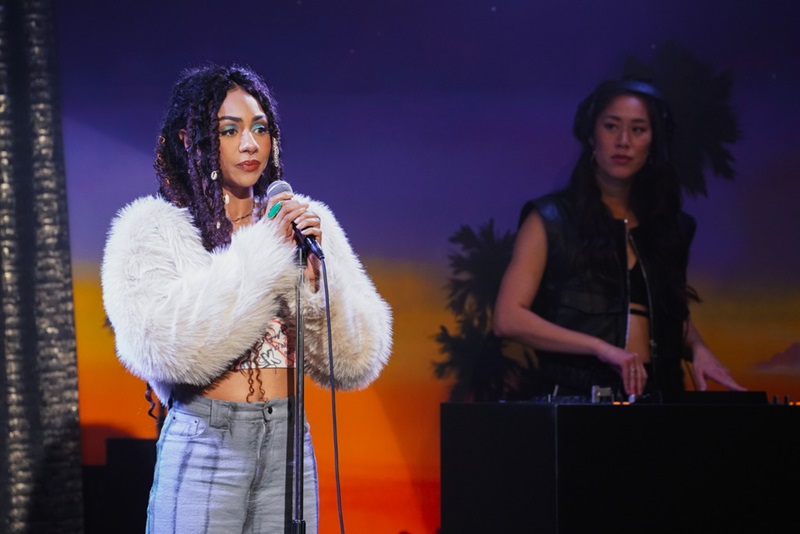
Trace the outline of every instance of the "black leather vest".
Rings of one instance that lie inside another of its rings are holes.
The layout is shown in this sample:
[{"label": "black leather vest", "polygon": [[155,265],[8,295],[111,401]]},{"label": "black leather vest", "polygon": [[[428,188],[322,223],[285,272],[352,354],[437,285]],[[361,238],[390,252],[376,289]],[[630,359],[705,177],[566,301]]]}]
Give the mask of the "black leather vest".
[{"label": "black leather vest", "polygon": [[[533,210],[539,211],[544,222],[548,245],[546,266],[540,286],[531,308],[535,313],[560,326],[600,338],[618,347],[625,347],[628,325],[629,289],[627,263],[626,233],[624,221],[613,221],[614,235],[609,242],[614,248],[614,277],[601,277],[587,269],[581,269],[576,264],[574,256],[580,245],[575,222],[580,214],[567,195],[562,192],[545,196],[528,202],[522,210],[520,222]],[[648,244],[642,237],[643,231],[641,227],[632,229],[630,233],[646,277],[651,313],[651,361],[647,392],[667,400],[684,389],[680,360],[684,353],[684,324],[688,314],[688,307],[667,297],[667,274],[659,263],[653,260]],[[579,355],[537,351],[540,378],[546,390],[558,385],[560,394],[589,396],[592,386],[610,387],[621,395],[624,390],[619,374],[596,358]],[[684,286],[689,244],[694,234],[695,224],[693,217],[681,212],[678,221],[686,246],[681,263],[683,267],[681,275]]]}]

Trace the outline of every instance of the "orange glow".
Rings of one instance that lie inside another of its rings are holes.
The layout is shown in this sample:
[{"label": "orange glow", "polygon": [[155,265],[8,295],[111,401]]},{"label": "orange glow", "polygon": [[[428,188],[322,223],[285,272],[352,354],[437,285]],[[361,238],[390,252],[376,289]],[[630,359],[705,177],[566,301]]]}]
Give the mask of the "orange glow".
[{"label": "orange glow", "polygon": [[[438,422],[439,404],[446,399],[447,386],[433,377],[432,362],[440,358],[433,336],[441,325],[451,326],[453,319],[445,310],[441,276],[431,276],[430,270],[417,265],[376,265],[367,266],[379,291],[394,309],[394,356],[374,385],[360,392],[336,392],[340,479],[344,520],[347,528],[355,532],[434,532],[439,524],[439,439]],[[84,465],[105,464],[105,440],[110,437],[155,438],[155,421],[147,416],[148,405],[143,396],[145,384],[125,371],[114,355],[113,335],[106,327],[97,267],[80,266],[75,269],[74,287],[78,352],[80,409]],[[338,531],[338,524],[330,392],[309,383],[305,400],[307,419],[311,425],[319,471],[321,532]]]},{"label": "orange glow", "polygon": [[[345,526],[353,532],[385,532],[434,533],[439,525],[439,406],[447,397],[448,385],[434,378],[432,363],[442,358],[433,337],[441,325],[452,328],[455,320],[445,308],[446,295],[443,288],[447,275],[420,264],[391,264],[376,260],[366,265],[378,289],[394,310],[394,345],[392,359],[378,380],[364,391],[336,393],[339,459]],[[105,440],[110,437],[155,438],[155,422],[147,416],[148,405],[143,396],[145,384],[127,373],[114,356],[113,336],[105,324],[97,266],[80,266],[75,269],[75,300],[80,402],[84,465],[105,463]],[[779,376],[753,372],[753,364],[787,348],[800,330],[800,297],[786,293],[767,298],[699,288],[706,303],[692,308],[694,320],[707,342],[742,384],[752,390],[764,390],[782,401],[787,395],[795,406],[800,395],[800,385],[796,376]],[[310,384],[306,391],[306,413],[312,428],[319,470],[321,509],[321,532],[338,532],[338,522],[333,447],[330,392]]]}]

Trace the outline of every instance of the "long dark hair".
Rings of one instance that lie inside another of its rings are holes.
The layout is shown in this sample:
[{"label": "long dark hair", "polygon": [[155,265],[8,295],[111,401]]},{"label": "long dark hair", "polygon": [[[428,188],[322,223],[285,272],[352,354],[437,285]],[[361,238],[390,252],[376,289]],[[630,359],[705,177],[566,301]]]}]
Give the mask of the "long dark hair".
[{"label": "long dark hair", "polygon": [[[272,138],[272,152],[264,172],[253,187],[256,198],[263,196],[269,183],[282,178],[283,168],[275,156],[281,143],[276,104],[268,87],[261,77],[249,68],[237,65],[225,66],[208,64],[183,71],[173,90],[162,124],[156,148],[155,168],[159,182],[159,192],[163,198],[177,206],[187,208],[193,217],[195,226],[200,230],[205,248],[210,250],[230,243],[232,225],[225,215],[219,161],[218,110],[230,90],[240,87],[256,99],[267,116],[269,132]],[[188,149],[178,134],[181,130],[185,131]],[[219,174],[216,180],[210,178],[215,171]]]},{"label": "long dark hair", "polygon": [[674,127],[668,106],[658,90],[650,84],[639,80],[610,80],[602,83],[578,105],[572,132],[582,145],[582,152],[572,172],[567,192],[581,211],[577,230],[582,246],[575,259],[578,264],[594,270],[602,278],[611,278],[616,250],[612,243],[614,222],[601,198],[601,192],[596,180],[596,164],[594,160],[592,140],[597,119],[615,97],[630,94],[641,99],[647,107],[652,130],[652,139],[648,158],[644,166],[633,178],[630,194],[630,207],[639,222],[642,242],[646,243],[656,265],[666,273],[664,281],[671,309],[684,316],[688,311],[688,299],[699,300],[696,291],[686,284],[685,272],[688,259],[688,240],[692,238],[681,227],[679,219],[682,207],[682,193],[679,180],[669,157],[669,146]]}]

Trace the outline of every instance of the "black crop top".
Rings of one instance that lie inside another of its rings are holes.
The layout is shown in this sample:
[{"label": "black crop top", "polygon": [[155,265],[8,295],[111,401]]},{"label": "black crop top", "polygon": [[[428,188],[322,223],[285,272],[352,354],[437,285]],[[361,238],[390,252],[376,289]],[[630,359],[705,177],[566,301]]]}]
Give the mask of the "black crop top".
[{"label": "black crop top", "polygon": [[629,287],[630,295],[629,299],[631,303],[639,304],[648,308],[649,306],[646,284],[643,271],[640,262],[637,261],[629,271]]}]

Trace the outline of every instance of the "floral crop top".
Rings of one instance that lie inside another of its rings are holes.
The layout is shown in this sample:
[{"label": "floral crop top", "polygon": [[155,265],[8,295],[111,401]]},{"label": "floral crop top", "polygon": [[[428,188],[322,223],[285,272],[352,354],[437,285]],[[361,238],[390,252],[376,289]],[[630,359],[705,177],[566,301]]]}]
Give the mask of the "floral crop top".
[{"label": "floral crop top", "polygon": [[234,363],[233,370],[261,369],[272,368],[295,368],[295,355],[294,338],[290,334],[288,327],[277,317],[269,321],[267,329],[263,337],[245,354]]}]

